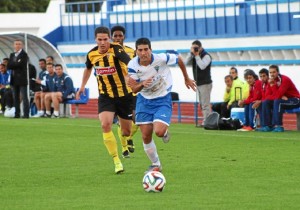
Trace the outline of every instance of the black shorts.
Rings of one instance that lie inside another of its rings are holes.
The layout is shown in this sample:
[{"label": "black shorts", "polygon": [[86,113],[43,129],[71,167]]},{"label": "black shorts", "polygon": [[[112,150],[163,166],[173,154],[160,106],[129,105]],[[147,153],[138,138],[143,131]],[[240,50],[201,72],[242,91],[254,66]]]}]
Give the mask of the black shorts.
[{"label": "black shorts", "polygon": [[114,112],[116,115],[123,119],[133,120],[132,119],[132,102],[133,98],[132,94],[129,94],[129,95],[117,98],[112,98],[108,96],[104,95],[100,95],[98,99],[98,113],[100,113],[104,111]]},{"label": "black shorts", "polygon": [[135,110],[136,109],[136,105],[137,97],[135,94],[133,97],[132,95],[132,109]]}]

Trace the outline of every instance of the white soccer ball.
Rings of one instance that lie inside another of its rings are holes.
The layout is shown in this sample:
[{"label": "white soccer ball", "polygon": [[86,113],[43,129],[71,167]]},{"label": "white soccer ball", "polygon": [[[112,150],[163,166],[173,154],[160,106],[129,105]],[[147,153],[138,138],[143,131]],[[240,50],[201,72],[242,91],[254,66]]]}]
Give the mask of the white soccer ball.
[{"label": "white soccer ball", "polygon": [[144,175],[143,180],[143,187],[146,192],[162,192],[163,188],[164,189],[166,182],[166,180],[164,176],[161,172],[155,171],[151,171]]}]

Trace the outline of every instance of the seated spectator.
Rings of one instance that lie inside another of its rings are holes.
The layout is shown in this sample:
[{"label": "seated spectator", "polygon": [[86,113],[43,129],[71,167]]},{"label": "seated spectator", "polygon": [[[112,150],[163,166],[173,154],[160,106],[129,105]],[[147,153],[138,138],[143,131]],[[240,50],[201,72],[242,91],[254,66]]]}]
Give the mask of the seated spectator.
[{"label": "seated spectator", "polygon": [[266,69],[264,68],[259,71],[259,75],[262,82],[262,98],[261,100],[257,100],[256,103],[254,103],[252,107],[255,108],[261,107],[260,123],[261,127],[256,129],[256,131],[263,131],[261,132],[271,131],[272,129],[271,121],[272,117],[273,104],[273,100],[270,100],[273,94],[269,84],[269,71]]},{"label": "seated spectator", "polygon": [[65,73],[63,72],[63,68],[61,64],[56,64],[55,67],[56,75],[57,75],[54,79],[54,92],[51,93],[51,95],[46,95],[45,100],[46,110],[46,114],[48,117],[52,115],[50,111],[51,107],[51,102],[53,102],[54,109],[53,118],[58,118],[59,116],[59,104],[67,100],[74,99],[75,95],[75,92],[72,79]]},{"label": "seated spectator", "polygon": [[[54,70],[54,65],[51,63],[47,63],[46,66],[47,70],[47,74],[44,76],[42,80],[38,79],[36,79],[36,83],[42,85],[41,102],[41,109],[38,109],[38,113],[33,117],[45,117],[47,116],[45,112],[43,111],[46,109],[45,102],[46,97],[51,97],[52,92],[54,92],[54,80],[56,76],[56,74]],[[51,103],[50,105],[50,118],[51,116]]]},{"label": "seated spectator", "polygon": [[36,83],[35,87],[34,100],[37,110],[38,110],[36,115],[32,116],[35,117],[42,117],[44,114],[45,107],[44,102],[44,98],[45,92],[43,92],[43,86],[41,85],[41,81],[44,80],[46,81],[46,76],[48,73],[47,69],[46,68],[46,60],[44,59],[39,59],[39,66],[41,70],[37,78],[35,79]]},{"label": "seated spectator", "polygon": [[279,73],[279,67],[275,65],[271,65],[269,68],[270,78],[269,84],[270,84],[273,94],[274,93],[270,99],[274,100],[273,105],[273,110],[272,123],[274,126],[273,132],[283,132],[284,130],[283,123],[282,119],[284,110],[289,109],[297,108],[300,107],[300,95],[295,85],[290,78],[286,76]]},{"label": "seated spectator", "polygon": [[[230,98],[230,102],[229,100],[227,108],[231,110],[231,108],[236,107],[238,107],[238,101],[242,99],[241,97],[243,97],[243,92],[244,82],[238,78],[238,72],[236,68],[235,67],[231,67],[229,71],[229,74],[232,76],[233,80],[232,88],[234,92],[231,93],[233,93]],[[249,91],[249,89],[246,90]]]},{"label": "seated spectator", "polygon": [[231,67],[229,71],[229,75],[231,75],[233,79],[234,83],[238,83],[239,85],[243,85],[244,83],[238,76],[238,71],[236,67]]},{"label": "seated spectator", "polygon": [[53,63],[51,64],[55,65],[54,57],[49,55],[46,57],[46,63]]},{"label": "seated spectator", "polygon": [[5,64],[1,63],[0,66],[0,87],[1,105],[1,112],[4,113],[6,109],[11,109],[13,106],[13,99],[12,90],[10,86],[10,72],[8,72]]},{"label": "seated spectator", "polygon": [[[235,89],[232,88],[233,82],[233,78],[231,75],[227,75],[224,79],[225,81],[226,87],[223,99],[224,101],[225,102],[217,103],[213,104],[212,109],[214,111],[220,114],[220,117],[223,118],[223,117],[228,118],[230,117],[230,113],[231,105],[234,100],[235,96]],[[232,103],[229,105],[230,101]]]},{"label": "seated spectator", "polygon": [[260,108],[255,109],[252,107],[254,103],[258,100],[261,100],[262,94],[262,83],[258,78],[258,77],[253,70],[249,69],[245,72],[245,78],[247,78],[247,81],[250,89],[248,98],[244,100],[240,100],[238,104],[242,107],[243,106],[244,106],[245,114],[245,122],[243,128],[242,128],[237,131],[252,131],[256,126],[255,120],[256,110],[259,114],[261,113]]},{"label": "seated spectator", "polygon": [[3,65],[4,63],[6,67],[7,66],[9,59],[10,58],[3,58],[2,61]]}]

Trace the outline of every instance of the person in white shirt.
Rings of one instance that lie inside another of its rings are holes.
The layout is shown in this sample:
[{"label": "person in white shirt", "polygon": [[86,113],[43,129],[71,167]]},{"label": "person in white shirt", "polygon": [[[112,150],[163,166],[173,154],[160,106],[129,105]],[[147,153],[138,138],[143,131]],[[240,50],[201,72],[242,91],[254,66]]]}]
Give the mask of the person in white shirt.
[{"label": "person in white shirt", "polygon": [[139,125],[142,133],[143,143],[144,149],[152,164],[147,171],[161,171],[162,167],[160,162],[155,143],[152,137],[153,132],[159,137],[161,137],[166,144],[170,139],[170,135],[168,129],[171,121],[172,109],[171,93],[172,85],[172,78],[170,69],[168,65],[178,64],[183,74],[185,84],[188,89],[192,88],[195,92],[196,88],[195,81],[189,78],[182,57],[174,54],[152,54],[151,43],[148,38],[139,38],[135,44],[137,57],[133,58],[128,64],[128,85],[132,88],[133,92],[138,93],[136,107],[136,124]]}]

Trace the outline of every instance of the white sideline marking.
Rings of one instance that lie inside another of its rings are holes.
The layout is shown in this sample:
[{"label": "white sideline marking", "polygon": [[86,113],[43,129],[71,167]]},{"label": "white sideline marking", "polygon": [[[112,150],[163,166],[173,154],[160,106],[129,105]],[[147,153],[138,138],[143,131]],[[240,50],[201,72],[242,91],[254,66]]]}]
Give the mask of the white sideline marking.
[{"label": "white sideline marking", "polygon": [[[211,132],[201,132],[201,135],[218,136],[222,136],[239,137],[245,138],[260,139],[268,139],[285,140],[299,140],[299,138],[283,137],[278,137],[278,133],[274,133],[274,136],[262,136],[242,135],[234,134],[232,131],[230,134]],[[184,132],[177,132],[175,133],[188,134],[192,134],[199,135],[199,132],[186,132],[182,131]],[[243,132],[238,132],[240,133],[245,133]],[[200,128],[196,128],[194,129],[198,129]],[[281,133],[284,134],[285,132]],[[245,132],[248,133],[250,132]],[[239,131],[235,131],[237,132]],[[254,130],[253,132],[255,132]],[[261,133],[260,131],[259,133]],[[270,131],[269,133],[271,133]]]}]

